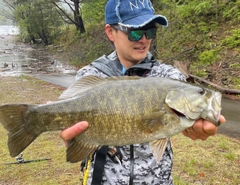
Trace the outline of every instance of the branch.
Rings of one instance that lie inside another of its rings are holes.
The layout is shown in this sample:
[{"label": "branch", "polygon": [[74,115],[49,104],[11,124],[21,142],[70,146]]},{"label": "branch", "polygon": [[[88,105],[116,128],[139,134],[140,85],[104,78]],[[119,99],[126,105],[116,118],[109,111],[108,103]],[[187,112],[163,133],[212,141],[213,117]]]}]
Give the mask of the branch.
[{"label": "branch", "polygon": [[232,89],[224,88],[207,80],[200,78],[200,77],[189,74],[188,74],[190,77],[196,79],[209,85],[215,88],[221,92],[221,93],[226,94],[240,94],[240,90],[236,89]]},{"label": "branch", "polygon": [[186,62],[183,62],[175,60],[172,62],[174,63],[173,66],[180,70],[185,77],[188,81],[194,82],[194,79],[197,79],[199,81],[209,85],[215,88],[221,92],[221,93],[226,94],[240,94],[240,90],[238,89],[230,89],[221,87],[221,86],[204,79],[197,76],[195,76],[191,74],[189,74],[188,69],[190,64]]},{"label": "branch", "polygon": [[75,6],[69,2],[68,2],[65,0],[63,1],[65,2],[61,2],[67,4],[71,10],[72,11],[74,12],[73,6]]},{"label": "branch", "polygon": [[66,17],[73,23],[76,25],[78,25],[78,23],[74,21],[71,17],[67,15],[65,11],[60,7],[56,4],[58,3],[52,2]]},{"label": "branch", "polygon": [[15,9],[14,5],[13,5],[9,2],[7,0],[3,0],[3,1],[8,7],[11,11],[14,11]]}]

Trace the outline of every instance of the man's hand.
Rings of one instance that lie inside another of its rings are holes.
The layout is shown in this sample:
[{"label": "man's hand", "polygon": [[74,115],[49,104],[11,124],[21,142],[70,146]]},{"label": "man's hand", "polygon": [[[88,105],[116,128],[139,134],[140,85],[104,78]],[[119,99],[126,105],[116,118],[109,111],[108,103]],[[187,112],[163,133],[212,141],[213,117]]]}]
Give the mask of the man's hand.
[{"label": "man's hand", "polygon": [[[182,132],[183,134],[184,135],[194,140],[198,139],[205,140],[210,136],[215,135],[217,133],[218,127],[216,126],[212,123],[206,120],[200,119],[196,121],[193,126],[187,129]],[[226,121],[224,117],[221,114],[220,119],[221,124],[225,122]]]},{"label": "man's hand", "polygon": [[59,136],[64,140],[65,146],[68,146],[68,141],[72,139],[78,135],[79,134],[83,132],[88,126],[88,122],[84,121],[77,123],[71,127],[70,127],[66,129],[61,132],[60,132]]}]

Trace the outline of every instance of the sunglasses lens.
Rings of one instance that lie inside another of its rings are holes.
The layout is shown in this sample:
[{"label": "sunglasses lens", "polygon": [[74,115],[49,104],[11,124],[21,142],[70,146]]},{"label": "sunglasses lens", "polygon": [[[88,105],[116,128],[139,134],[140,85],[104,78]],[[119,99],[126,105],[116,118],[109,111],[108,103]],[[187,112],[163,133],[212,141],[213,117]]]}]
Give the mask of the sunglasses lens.
[{"label": "sunglasses lens", "polygon": [[146,37],[147,39],[151,39],[155,38],[156,34],[156,28],[151,28],[152,29],[148,29],[146,32]]},{"label": "sunglasses lens", "polygon": [[144,31],[142,30],[131,30],[129,33],[128,37],[130,41],[139,41],[142,37],[144,33]]},{"label": "sunglasses lens", "polygon": [[132,41],[139,41],[145,33],[147,39],[153,39],[156,35],[156,28],[152,28],[145,31],[146,30],[131,30],[128,35],[129,40]]}]

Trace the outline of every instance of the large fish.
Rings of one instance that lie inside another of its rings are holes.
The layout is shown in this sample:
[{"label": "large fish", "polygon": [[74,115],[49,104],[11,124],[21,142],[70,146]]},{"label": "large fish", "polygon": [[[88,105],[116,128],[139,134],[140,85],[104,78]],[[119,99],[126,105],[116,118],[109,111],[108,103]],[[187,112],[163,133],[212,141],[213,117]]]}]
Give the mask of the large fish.
[{"label": "large fish", "polygon": [[76,82],[60,96],[61,100],[47,104],[34,105],[22,104],[9,104],[0,106],[0,121],[4,127],[9,132],[8,137],[8,145],[11,157],[14,157],[21,153],[30,143],[42,133],[47,131],[62,130],[80,121],[88,121],[89,127],[81,134],[74,138],[68,147],[67,152],[67,161],[74,162],[80,161],[103,145],[117,146],[149,142],[156,160],[160,160],[165,149],[168,138],[181,132],[187,128],[191,127],[197,119],[201,118],[206,119],[218,126],[221,108],[221,94],[212,90],[176,80],[164,78],[154,77],[143,78],[137,77],[116,77],[102,78],[94,76],[87,76]]}]

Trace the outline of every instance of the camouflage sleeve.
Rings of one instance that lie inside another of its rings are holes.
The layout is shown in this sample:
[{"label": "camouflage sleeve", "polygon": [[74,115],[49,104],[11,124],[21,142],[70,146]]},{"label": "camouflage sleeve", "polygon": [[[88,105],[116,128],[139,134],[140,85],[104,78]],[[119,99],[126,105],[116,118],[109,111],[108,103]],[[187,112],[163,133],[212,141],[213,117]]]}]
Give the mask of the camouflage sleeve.
[{"label": "camouflage sleeve", "polygon": [[186,79],[184,75],[176,68],[172,67],[174,66],[164,64],[162,63],[157,63],[151,68],[153,69],[149,72],[148,76],[157,77],[163,77],[175,79],[183,81],[186,81]]},{"label": "camouflage sleeve", "polygon": [[75,80],[78,80],[83,77],[86,76],[92,75],[102,77],[104,78],[107,77],[106,75],[97,69],[93,66],[92,65],[88,65],[84,67],[79,70],[76,75]]}]

